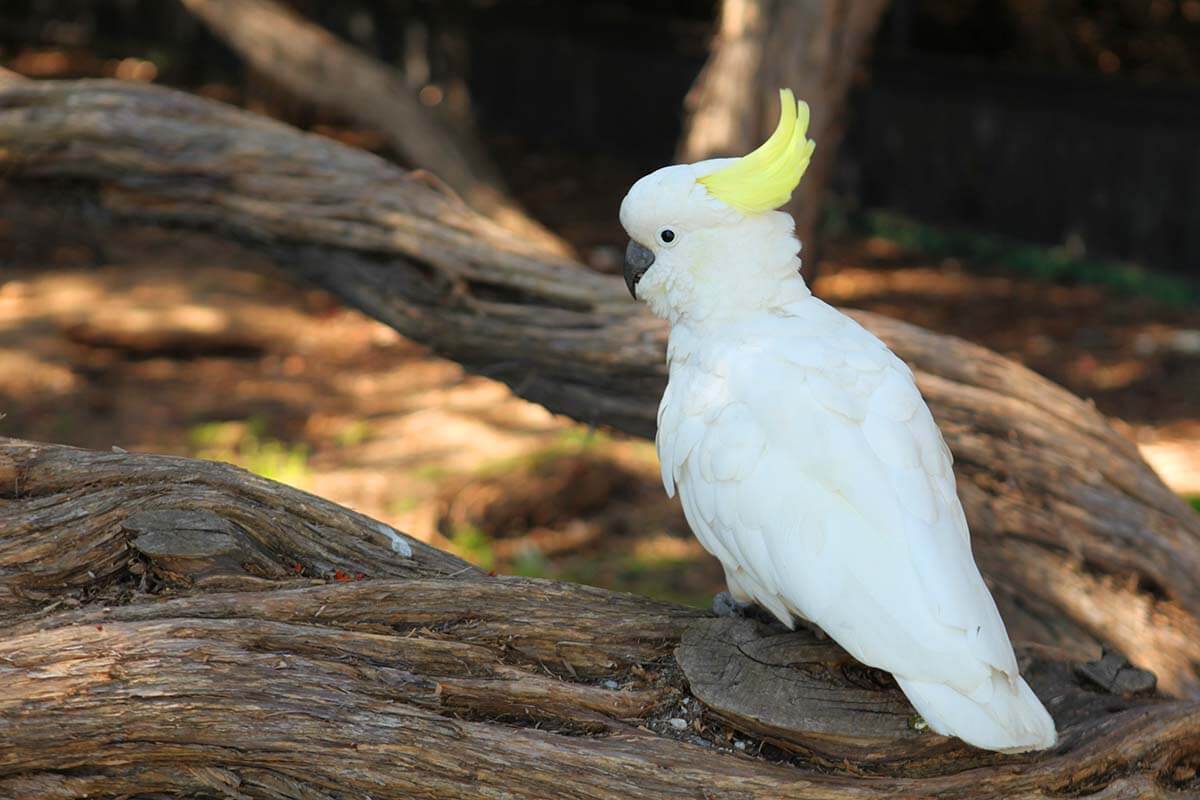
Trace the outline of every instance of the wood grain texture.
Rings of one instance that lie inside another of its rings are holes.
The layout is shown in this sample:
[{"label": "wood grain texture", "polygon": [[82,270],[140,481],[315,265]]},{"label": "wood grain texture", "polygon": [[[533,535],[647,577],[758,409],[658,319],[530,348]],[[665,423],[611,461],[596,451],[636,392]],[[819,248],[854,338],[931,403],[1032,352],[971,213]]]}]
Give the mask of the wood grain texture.
[{"label": "wood grain texture", "polygon": [[4,439],[0,451],[0,593],[0,618],[38,608],[73,591],[89,598],[96,589],[120,583],[141,586],[148,580],[181,587],[255,589],[299,576],[322,582],[331,575],[440,575],[478,571],[466,562],[313,495],[263,479],[227,464],[169,457],[87,451]]},{"label": "wood grain texture", "polygon": [[[665,327],[628,298],[620,279],[602,276],[545,252],[479,216],[429,182],[365,153],[226,106],[152,86],[104,81],[54,82],[17,81],[0,84],[0,169],[7,190],[33,206],[80,210],[107,225],[129,222],[217,231],[273,256],[283,270],[334,291],[341,299],[480,373],[503,380],[521,395],[580,420],[652,436],[657,403],[665,381]],[[1108,643],[1157,675],[1160,689],[1181,696],[1200,695],[1200,519],[1172,494],[1092,406],[989,350],[875,315],[852,312],[910,363],[956,458],[960,492],[972,528],[975,553],[1015,640],[1055,648],[1076,659],[1092,659]],[[115,570],[115,562],[97,558],[91,570]],[[36,228],[13,224],[15,235],[38,236]],[[77,566],[61,574],[79,582]]]},{"label": "wood grain texture", "polygon": [[[917,798],[1184,797],[1200,788],[1200,703],[1135,693],[1116,696],[1093,680],[1121,668],[1030,658],[1024,669],[1060,724],[1062,743],[1052,752],[1014,757],[978,752],[911,726],[899,689],[807,630],[795,633],[605,590],[533,579],[490,577],[411,540],[412,557],[399,556],[374,520],[224,465],[171,457],[87,451],[0,438],[0,545],[5,553],[63,550],[86,567],[88,553],[119,568],[62,583],[33,606],[22,576],[36,574],[44,558],[3,561],[0,572],[11,590],[0,633],[0,797],[441,798]],[[160,580],[108,602],[102,584],[126,581],[133,563]],[[318,564],[371,568],[360,581],[305,575]],[[681,708],[691,709],[692,723],[682,732],[669,722]],[[129,503],[112,504],[113,489],[125,489]],[[238,548],[258,555],[244,560],[228,557]],[[76,508],[69,522],[56,513]]]},{"label": "wood grain texture", "polygon": [[[717,716],[740,730],[750,731],[781,748],[835,769],[847,760],[865,774],[937,775],[980,767],[1015,763],[1013,757],[974,749],[954,739],[929,735],[890,675],[858,663],[832,641],[804,628],[796,632],[748,619],[701,619],[686,627],[675,655],[693,693]],[[1114,652],[1097,661],[1072,665],[1040,659],[1025,651],[1021,659],[1023,674],[1055,718],[1061,736],[1058,752],[1074,750],[1097,734],[1096,720],[1129,708],[1145,708],[1145,702],[1131,698],[1153,695],[1153,675],[1125,664],[1121,683],[1096,679],[1124,659]],[[1125,697],[1124,704],[1108,695]]]}]

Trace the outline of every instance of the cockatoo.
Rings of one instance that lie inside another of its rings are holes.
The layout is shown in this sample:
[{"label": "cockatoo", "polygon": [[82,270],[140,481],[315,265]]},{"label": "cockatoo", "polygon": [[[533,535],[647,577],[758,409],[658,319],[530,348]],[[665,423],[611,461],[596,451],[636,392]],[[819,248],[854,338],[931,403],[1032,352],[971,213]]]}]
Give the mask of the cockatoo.
[{"label": "cockatoo", "polygon": [[797,618],[813,622],[862,663],[888,671],[932,730],[984,749],[1013,752],[1049,748],[1056,743],[1055,723],[1022,677],[998,609],[975,564],[948,449],[907,365],[866,329],[811,294],[799,272],[799,249],[792,217],[781,211],[808,166],[814,143],[806,138],[809,108],[784,89],[779,127],[763,145],[744,157],[668,166],[637,180],[621,203],[620,220],[631,240],[626,250],[625,279],[632,294],[669,323],[669,381],[658,411],[657,451],[667,495],[679,494],[688,524],[706,550],[722,562],[729,592],[738,603],[760,605],[791,628]]}]

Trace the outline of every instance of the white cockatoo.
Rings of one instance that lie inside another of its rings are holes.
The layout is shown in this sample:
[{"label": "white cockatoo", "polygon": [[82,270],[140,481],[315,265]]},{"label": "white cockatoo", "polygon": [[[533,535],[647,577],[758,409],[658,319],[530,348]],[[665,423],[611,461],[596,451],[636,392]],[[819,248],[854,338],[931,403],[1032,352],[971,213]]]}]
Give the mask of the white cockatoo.
[{"label": "white cockatoo", "polygon": [[808,165],[814,144],[806,138],[809,108],[783,89],[781,121],[773,135],[749,156],[665,167],[637,180],[622,202],[619,219],[630,237],[624,275],[631,292],[669,323],[669,381],[658,412],[657,448],[666,492],[680,495],[687,520],[701,544],[723,564],[729,592],[738,603],[757,603],[790,627],[798,617],[816,624],[863,664],[889,671],[931,729],[981,748],[1013,752],[1052,747],[1056,741],[1055,723],[1022,677],[998,609],[975,564],[948,450],[907,365],[863,327],[812,295],[799,273],[799,248],[791,216],[781,211]]}]

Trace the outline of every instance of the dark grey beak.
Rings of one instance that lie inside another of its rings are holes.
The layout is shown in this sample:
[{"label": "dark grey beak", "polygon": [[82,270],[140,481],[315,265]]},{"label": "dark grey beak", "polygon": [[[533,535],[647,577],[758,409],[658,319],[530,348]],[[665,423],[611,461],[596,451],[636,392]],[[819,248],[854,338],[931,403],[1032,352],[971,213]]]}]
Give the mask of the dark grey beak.
[{"label": "dark grey beak", "polygon": [[652,251],[635,241],[630,240],[625,252],[624,275],[626,284],[632,296],[637,300],[636,286],[641,278],[654,262],[655,257]]}]

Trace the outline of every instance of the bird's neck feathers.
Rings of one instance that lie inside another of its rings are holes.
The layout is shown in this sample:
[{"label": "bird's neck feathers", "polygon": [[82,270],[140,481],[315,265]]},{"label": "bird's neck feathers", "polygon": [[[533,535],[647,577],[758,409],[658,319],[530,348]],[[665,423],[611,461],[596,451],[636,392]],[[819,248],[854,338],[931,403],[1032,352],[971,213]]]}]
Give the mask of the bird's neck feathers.
[{"label": "bird's neck feathers", "polygon": [[772,309],[798,301],[812,295],[800,275],[800,244],[794,235],[792,217],[780,211],[746,217],[738,224],[711,231],[672,266],[669,279],[654,291],[646,293],[646,299],[654,313],[670,322],[672,326],[684,325],[696,333],[711,331],[729,324],[770,313]]}]

